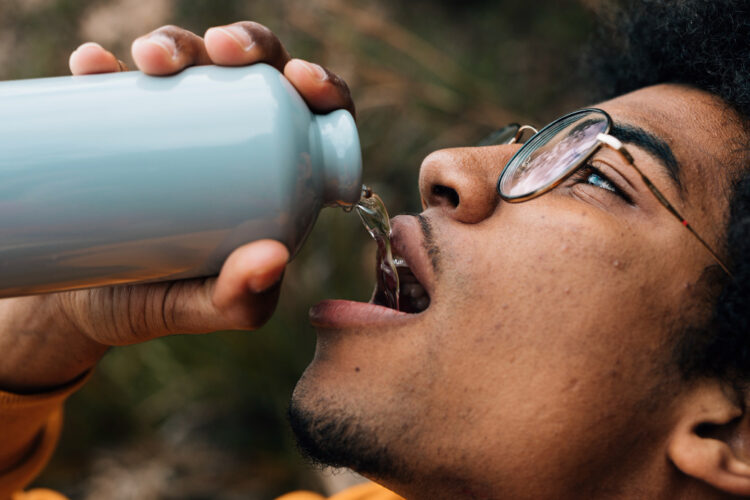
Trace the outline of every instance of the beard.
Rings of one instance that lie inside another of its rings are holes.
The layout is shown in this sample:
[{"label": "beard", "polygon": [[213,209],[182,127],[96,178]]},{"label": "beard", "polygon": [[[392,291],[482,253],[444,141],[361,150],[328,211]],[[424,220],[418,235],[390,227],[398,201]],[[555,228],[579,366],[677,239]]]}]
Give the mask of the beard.
[{"label": "beard", "polygon": [[306,392],[298,386],[292,398],[288,412],[288,418],[300,452],[316,466],[346,467],[374,480],[384,480],[408,483],[412,478],[412,473],[402,460],[395,456],[383,439],[384,433],[378,431],[375,425],[367,425],[356,412],[348,411],[330,400],[320,399],[309,401]]}]

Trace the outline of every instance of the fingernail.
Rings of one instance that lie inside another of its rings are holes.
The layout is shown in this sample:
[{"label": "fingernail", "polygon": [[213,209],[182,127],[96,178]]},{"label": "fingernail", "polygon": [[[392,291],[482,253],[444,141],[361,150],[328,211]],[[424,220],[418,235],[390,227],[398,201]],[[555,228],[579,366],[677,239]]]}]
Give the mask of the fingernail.
[{"label": "fingernail", "polygon": [[76,49],[75,49],[74,53],[79,51],[82,49],[89,47],[94,47],[99,49],[103,49],[103,47],[99,44],[95,42],[87,42],[82,44]]},{"label": "fingernail", "polygon": [[173,60],[177,59],[177,47],[175,41],[170,37],[160,34],[155,34],[144,38],[138,39],[135,43],[146,43],[155,45],[163,49]]},{"label": "fingernail", "polygon": [[282,267],[262,274],[250,277],[248,281],[248,286],[251,292],[256,293],[260,293],[267,290],[277,283],[278,283],[285,269]]},{"label": "fingernail", "polygon": [[241,48],[247,53],[255,44],[255,42],[248,32],[240,26],[233,25],[217,28],[236,41]]},{"label": "fingernail", "polygon": [[328,76],[327,72],[323,68],[317,64],[304,61],[299,61],[302,62],[307,70],[312,76],[320,81],[323,81],[327,80]]}]

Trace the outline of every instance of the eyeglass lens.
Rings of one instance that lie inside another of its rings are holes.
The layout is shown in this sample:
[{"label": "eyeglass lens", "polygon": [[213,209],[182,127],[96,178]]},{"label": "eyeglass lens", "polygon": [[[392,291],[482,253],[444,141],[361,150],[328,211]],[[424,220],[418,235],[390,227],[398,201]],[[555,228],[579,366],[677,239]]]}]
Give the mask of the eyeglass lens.
[{"label": "eyeglass lens", "polygon": [[525,197],[548,188],[580,165],[598,144],[597,137],[600,133],[606,133],[609,128],[609,119],[604,113],[593,110],[585,110],[566,116],[547,126],[529,140],[514,156],[506,166],[499,179],[498,190],[502,197],[512,199]]}]

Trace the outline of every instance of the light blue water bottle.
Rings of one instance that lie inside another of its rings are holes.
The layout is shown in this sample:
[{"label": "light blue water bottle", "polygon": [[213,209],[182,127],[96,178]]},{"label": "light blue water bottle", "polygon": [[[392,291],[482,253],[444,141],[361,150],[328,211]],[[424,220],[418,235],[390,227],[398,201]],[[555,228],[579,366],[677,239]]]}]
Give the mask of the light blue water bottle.
[{"label": "light blue water bottle", "polygon": [[295,255],[304,241],[322,207],[357,203],[361,192],[361,157],[358,135],[351,115],[342,109],[324,116],[313,115],[288,81],[272,67],[260,64],[245,68],[195,67],[172,77],[150,77],[138,72],[6,82],[0,83],[0,297],[133,282],[170,280],[215,275],[231,251],[244,243],[263,238],[279,239]]}]

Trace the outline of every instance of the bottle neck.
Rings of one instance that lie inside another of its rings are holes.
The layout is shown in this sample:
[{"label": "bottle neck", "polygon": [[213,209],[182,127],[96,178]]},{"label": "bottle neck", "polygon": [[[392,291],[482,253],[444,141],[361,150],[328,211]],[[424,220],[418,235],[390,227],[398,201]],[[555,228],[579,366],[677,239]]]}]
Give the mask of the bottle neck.
[{"label": "bottle neck", "polygon": [[323,200],[324,206],[351,206],[358,202],[361,196],[362,176],[362,159],[359,138],[354,119],[347,110],[338,110],[326,115],[314,115],[311,142],[318,145],[317,149],[319,164],[323,171]]}]

